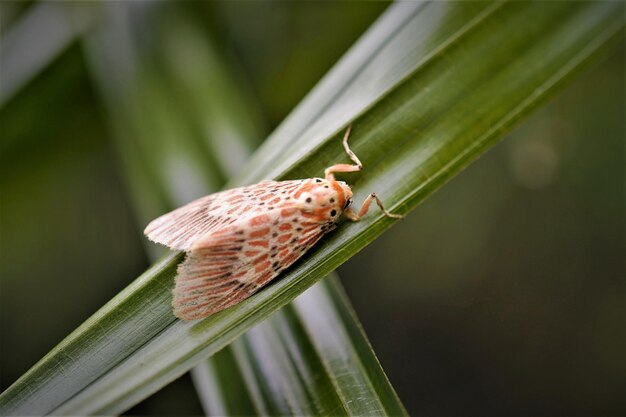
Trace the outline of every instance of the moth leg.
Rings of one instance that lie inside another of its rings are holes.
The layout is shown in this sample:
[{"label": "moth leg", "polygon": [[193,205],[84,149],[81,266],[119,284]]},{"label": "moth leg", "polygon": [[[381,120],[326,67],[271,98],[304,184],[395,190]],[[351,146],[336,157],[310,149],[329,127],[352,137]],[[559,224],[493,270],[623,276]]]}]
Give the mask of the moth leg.
[{"label": "moth leg", "polygon": [[390,218],[401,219],[404,217],[401,215],[390,213],[385,209],[380,199],[375,193],[371,193],[364,201],[358,213],[356,213],[350,208],[344,212],[347,218],[352,221],[359,221],[368,211],[370,207],[372,202],[375,200],[378,206],[385,216]]},{"label": "moth leg", "polygon": [[326,168],[325,173],[325,179],[329,181],[335,181],[334,173],[343,173],[356,172],[362,170],[363,166],[361,162],[358,158],[350,148],[348,144],[348,140],[351,130],[351,126],[349,126],[345,134],[342,142],[346,153],[355,164],[356,165],[344,164],[337,164],[330,167]]}]

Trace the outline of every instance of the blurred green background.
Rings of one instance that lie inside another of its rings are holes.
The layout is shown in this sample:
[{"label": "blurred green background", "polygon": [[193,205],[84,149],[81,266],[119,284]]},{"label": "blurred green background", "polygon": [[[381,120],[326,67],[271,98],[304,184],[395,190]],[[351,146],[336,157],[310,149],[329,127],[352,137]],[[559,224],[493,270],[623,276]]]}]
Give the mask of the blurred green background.
[{"label": "blurred green background", "polygon": [[[626,378],[626,297],[624,262],[624,45],[593,66],[549,104],[525,122],[494,149],[433,196],[398,225],[338,270],[384,369],[411,415],[520,414],[614,415],[626,413],[623,389]],[[54,346],[148,266],[141,229],[112,137],[113,132],[84,54],[84,44],[74,41],[0,108],[0,302],[1,390],[5,389]],[[196,3],[176,2],[181,18],[203,23],[201,35],[211,38],[245,93],[255,102],[254,124],[268,135],[389,4],[348,2]],[[187,375],[134,408],[128,414],[202,414]],[[2,39],[31,11],[31,3],[0,3]],[[150,26],[149,14],[139,22]],[[149,29],[143,43],[152,42]],[[175,43],[178,34],[166,32]]]}]

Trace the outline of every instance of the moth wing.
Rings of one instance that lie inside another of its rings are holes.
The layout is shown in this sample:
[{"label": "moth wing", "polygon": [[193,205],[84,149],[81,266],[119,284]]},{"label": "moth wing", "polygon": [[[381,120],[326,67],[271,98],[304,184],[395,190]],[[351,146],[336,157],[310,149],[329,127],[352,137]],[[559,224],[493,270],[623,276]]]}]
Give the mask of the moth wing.
[{"label": "moth wing", "polygon": [[244,213],[248,213],[253,205],[251,197],[258,189],[267,188],[271,181],[267,181],[254,185],[232,189],[202,197],[159,217],[148,224],[143,233],[151,240],[177,250],[189,250],[194,243],[212,231],[217,230],[233,222]]},{"label": "moth wing", "polygon": [[276,209],[247,219],[243,219],[216,232],[210,232],[195,243],[191,248],[184,262],[179,265],[173,296],[172,304],[175,316],[185,320],[199,319],[234,305],[247,298],[297,260],[307,250],[316,243],[327,230],[318,224],[299,221],[299,211],[295,209]]}]

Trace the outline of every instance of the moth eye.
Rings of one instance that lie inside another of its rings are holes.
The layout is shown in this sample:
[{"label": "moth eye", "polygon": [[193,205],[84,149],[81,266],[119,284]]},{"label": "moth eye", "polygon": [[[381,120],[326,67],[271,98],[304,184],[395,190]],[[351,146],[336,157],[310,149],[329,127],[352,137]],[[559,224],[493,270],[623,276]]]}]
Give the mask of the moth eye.
[{"label": "moth eye", "polygon": [[312,198],[311,197],[307,197],[305,201],[308,203],[311,203],[312,202]]},{"label": "moth eye", "polygon": [[352,202],[352,199],[348,199],[345,204],[344,209],[344,210],[350,206]]}]

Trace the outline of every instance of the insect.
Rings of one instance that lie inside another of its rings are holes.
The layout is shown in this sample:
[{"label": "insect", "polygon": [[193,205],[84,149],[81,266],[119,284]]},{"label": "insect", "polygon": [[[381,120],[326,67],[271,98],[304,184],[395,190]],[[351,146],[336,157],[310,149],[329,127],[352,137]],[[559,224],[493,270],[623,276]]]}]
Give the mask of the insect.
[{"label": "insect", "polygon": [[363,165],[348,145],[350,126],[343,137],[344,149],[354,164],[336,164],[325,169],[325,177],[283,181],[266,181],[205,196],[156,219],[147,226],[144,232],[149,239],[173,249],[187,252],[186,258],[178,267],[172,303],[174,315],[183,320],[199,319],[234,305],[247,298],[297,260],[326,233],[334,229],[342,214],[350,220],[357,221],[366,214],[374,200],[386,217],[397,218],[403,217],[387,212],[379,198],[373,192],[366,198],[358,212],[351,210],[353,192],[346,183],[335,179],[334,173],[346,173],[360,171]]}]

